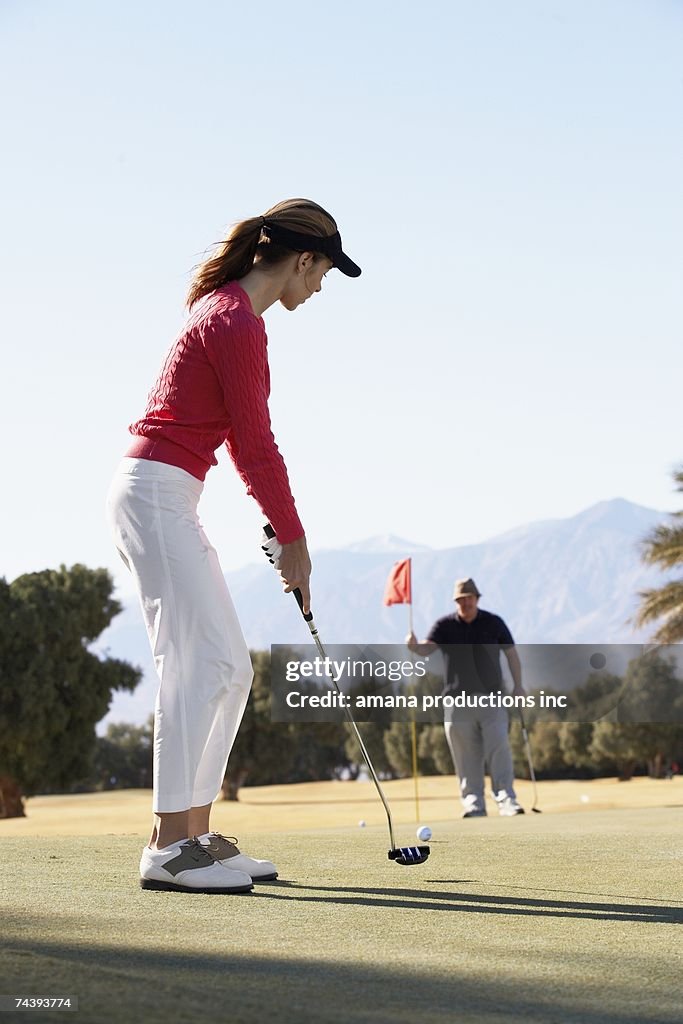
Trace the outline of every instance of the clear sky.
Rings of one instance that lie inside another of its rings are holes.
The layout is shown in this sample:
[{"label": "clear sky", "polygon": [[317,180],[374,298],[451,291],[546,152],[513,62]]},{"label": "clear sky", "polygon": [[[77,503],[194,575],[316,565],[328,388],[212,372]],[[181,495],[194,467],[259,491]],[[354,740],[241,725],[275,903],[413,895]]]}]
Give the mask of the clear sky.
[{"label": "clear sky", "polygon": [[[683,231],[683,5],[673,0],[517,0],[311,3],[131,2],[0,2],[2,382],[3,491],[1,576],[77,562],[114,569],[123,592],[131,588],[111,544],[102,512],[109,479],[127,444],[127,424],[140,416],[163,355],[180,327],[191,268],[232,223],[294,195],[313,198],[335,214],[348,252],[364,269],[359,281],[329,274],[322,293],[292,315],[278,306],[266,314],[271,362],[273,423],[312,548],[332,547],[388,531],[437,548],[477,541],[530,520],[571,515],[594,502],[618,496],[667,511],[680,507],[669,473],[683,458],[681,427]],[[257,560],[262,515],[222,453],[199,507],[226,569]]]}]

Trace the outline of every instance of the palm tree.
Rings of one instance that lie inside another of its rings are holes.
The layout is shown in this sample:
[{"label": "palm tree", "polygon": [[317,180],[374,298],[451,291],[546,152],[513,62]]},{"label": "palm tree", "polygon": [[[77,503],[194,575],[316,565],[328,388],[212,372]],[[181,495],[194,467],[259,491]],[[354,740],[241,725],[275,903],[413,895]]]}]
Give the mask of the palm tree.
[{"label": "palm tree", "polygon": [[[641,605],[636,617],[636,624],[640,626],[662,619],[662,623],[652,637],[653,641],[665,644],[683,642],[683,578],[670,581],[660,588],[640,591]],[[671,523],[658,525],[644,540],[643,560],[648,564],[659,565],[663,570],[679,566],[683,568],[683,510],[673,514]],[[677,490],[683,492],[683,466],[673,474]]]}]

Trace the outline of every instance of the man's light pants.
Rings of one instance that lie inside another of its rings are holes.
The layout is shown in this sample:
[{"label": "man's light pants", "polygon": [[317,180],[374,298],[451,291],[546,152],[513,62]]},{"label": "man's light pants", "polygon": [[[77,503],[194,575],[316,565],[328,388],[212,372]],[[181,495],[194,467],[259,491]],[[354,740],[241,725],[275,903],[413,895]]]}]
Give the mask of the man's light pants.
[{"label": "man's light pants", "polygon": [[497,803],[508,797],[515,798],[513,764],[508,738],[508,714],[505,708],[467,708],[452,708],[452,720],[444,722],[446,736],[460,784],[461,798],[465,811],[485,811],[485,771],[487,766],[491,779],[493,795]]}]

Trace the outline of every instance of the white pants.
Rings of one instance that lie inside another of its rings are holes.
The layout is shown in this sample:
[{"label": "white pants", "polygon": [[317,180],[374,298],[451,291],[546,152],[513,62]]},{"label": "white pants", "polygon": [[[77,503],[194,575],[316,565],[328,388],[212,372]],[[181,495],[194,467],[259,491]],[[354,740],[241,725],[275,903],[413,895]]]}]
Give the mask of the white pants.
[{"label": "white pants", "polygon": [[107,498],[107,513],[118,551],[134,577],[160,683],[155,704],[153,786],[153,812],[160,813],[177,812],[211,803],[219,795],[227,764],[251,688],[253,672],[249,654],[215,549],[211,546],[198,519],[197,506],[204,484],[182,469],[154,461],[124,457],[115,474]]},{"label": "white pants", "polygon": [[447,740],[459,780],[462,804],[466,811],[485,810],[485,770],[488,765],[494,797],[498,803],[508,797],[515,799],[513,763],[508,738],[508,714],[505,708],[453,708],[452,720],[446,721],[444,726]]}]

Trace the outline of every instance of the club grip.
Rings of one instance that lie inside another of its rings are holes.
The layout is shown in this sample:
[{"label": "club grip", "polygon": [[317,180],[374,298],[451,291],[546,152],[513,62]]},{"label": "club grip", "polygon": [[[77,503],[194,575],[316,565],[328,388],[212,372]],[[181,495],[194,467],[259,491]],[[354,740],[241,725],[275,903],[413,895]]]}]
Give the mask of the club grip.
[{"label": "club grip", "polygon": [[293,592],[298,604],[303,617],[306,622],[310,622],[313,620],[313,616],[312,612],[304,613],[303,608],[303,600],[302,595],[299,588],[295,588]]},{"label": "club grip", "polygon": [[[304,613],[303,608],[303,597],[298,587],[293,592],[305,621],[310,623],[313,619],[313,615],[312,612]],[[264,534],[269,540],[277,537],[274,530],[270,523],[266,523],[264,527]]]}]

